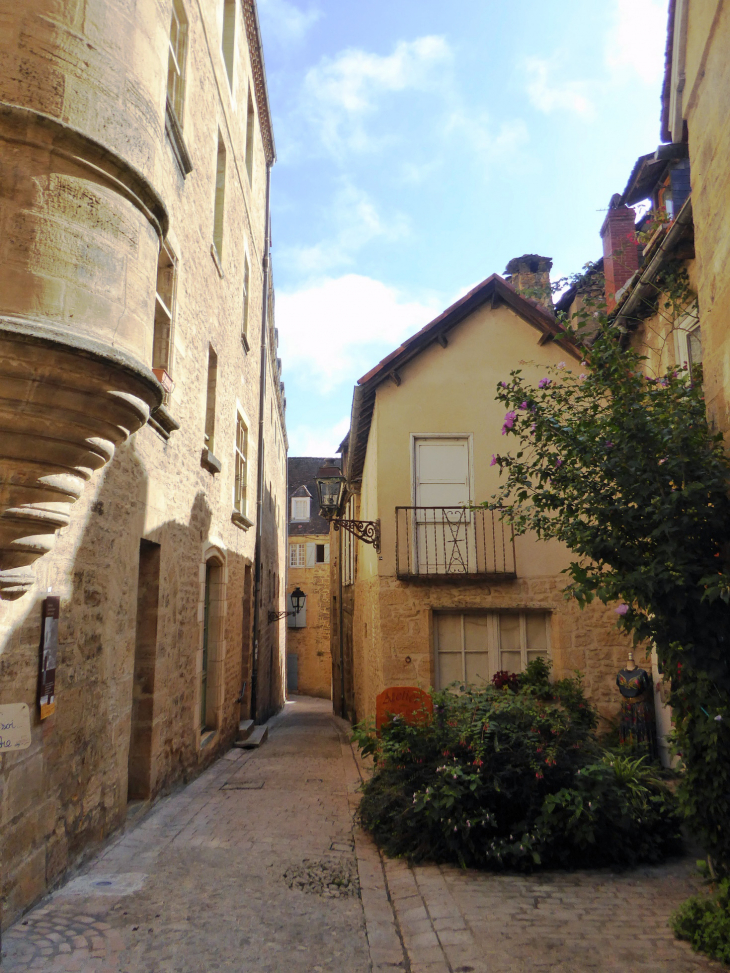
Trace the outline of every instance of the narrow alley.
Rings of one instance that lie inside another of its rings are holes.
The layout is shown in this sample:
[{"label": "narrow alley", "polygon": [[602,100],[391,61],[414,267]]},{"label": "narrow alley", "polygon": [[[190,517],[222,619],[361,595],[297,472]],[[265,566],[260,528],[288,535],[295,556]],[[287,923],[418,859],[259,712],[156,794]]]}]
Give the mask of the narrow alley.
[{"label": "narrow alley", "polygon": [[231,750],[193,783],[159,802],[144,819],[111,842],[78,873],[6,932],[3,942],[2,973],[73,971],[77,973],[320,973],[397,973],[507,973],[629,970],[645,973],[691,973],[721,968],[674,939],[666,924],[667,915],[695,888],[692,859],[616,874],[608,870],[524,877],[480,873],[444,866],[409,867],[401,861],[382,861],[372,841],[352,825],[361,771],[349,742],[346,723],[332,715],[330,701],[296,697],[270,723],[269,739],[258,751]]}]

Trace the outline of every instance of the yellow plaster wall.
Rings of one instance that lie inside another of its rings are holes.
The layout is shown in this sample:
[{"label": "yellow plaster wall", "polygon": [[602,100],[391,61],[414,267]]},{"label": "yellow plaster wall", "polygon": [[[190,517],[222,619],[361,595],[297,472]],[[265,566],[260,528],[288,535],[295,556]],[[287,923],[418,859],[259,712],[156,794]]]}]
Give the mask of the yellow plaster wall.
[{"label": "yellow plaster wall", "polygon": [[730,237],[730,165],[730,117],[727,94],[730,89],[730,6],[719,2],[689,3],[686,80],[684,92],[684,114],[688,125],[699,305],[702,331],[704,381],[709,415],[723,432],[730,427],[729,401],[730,377]]},{"label": "yellow plaster wall", "polygon": [[497,467],[490,467],[491,454],[514,447],[513,441],[500,435],[505,408],[493,399],[497,382],[508,379],[511,370],[521,366],[535,381],[546,374],[545,365],[565,362],[568,369],[581,366],[556,344],[538,345],[540,333],[504,306],[480,309],[450,332],[446,349],[436,343],[400,370],[401,386],[389,382],[379,385],[362,479],[361,518],[382,518],[382,554],[379,560],[368,545],[359,544],[353,639],[356,717],[373,716],[376,694],[388,685],[417,685],[426,690],[434,684],[433,612],[441,609],[496,610],[503,608],[541,609],[552,612],[551,645],[556,677],[582,670],[589,696],[604,716],[613,717],[619,708],[614,676],[624,663],[630,645],[615,627],[616,617],[611,608],[594,604],[584,611],[561,595],[567,579],[560,573],[570,560],[569,552],[557,542],[540,543],[530,536],[516,539],[517,580],[494,583],[464,583],[457,579],[436,583],[399,581],[395,576],[395,506],[412,504],[411,434],[449,433],[473,436],[473,498],[478,502],[489,499],[499,485]]}]

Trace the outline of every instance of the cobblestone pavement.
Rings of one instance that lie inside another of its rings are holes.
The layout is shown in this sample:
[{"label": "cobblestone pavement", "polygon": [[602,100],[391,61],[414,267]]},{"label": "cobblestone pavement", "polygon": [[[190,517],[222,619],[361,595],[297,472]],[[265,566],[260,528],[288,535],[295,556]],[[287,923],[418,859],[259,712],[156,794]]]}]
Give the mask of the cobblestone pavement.
[{"label": "cobblestone pavement", "polygon": [[530,877],[496,875],[443,866],[410,867],[401,861],[382,860],[372,841],[351,823],[363,769],[347,742],[346,724],[332,716],[328,703],[299,697],[271,722],[269,741],[257,752],[231,751],[191,785],[159,803],[143,821],[109,844],[86,868],[7,931],[3,941],[2,973],[74,971],[81,973],[372,973],[629,973],[699,973],[724,969],[674,940],[665,922],[672,909],[696,888],[691,859],[615,874],[607,870],[573,873],[544,873]]},{"label": "cobblestone pavement", "polygon": [[[82,872],[9,929],[3,938],[2,973],[73,971],[92,973],[249,973],[367,973],[369,958],[361,901],[348,877],[357,875],[342,746],[355,776],[351,752],[327,702],[300,698],[270,723],[269,740],[257,751],[232,750],[185,789],[160,802],[138,825],[112,842]],[[315,892],[296,886],[311,872]]]}]

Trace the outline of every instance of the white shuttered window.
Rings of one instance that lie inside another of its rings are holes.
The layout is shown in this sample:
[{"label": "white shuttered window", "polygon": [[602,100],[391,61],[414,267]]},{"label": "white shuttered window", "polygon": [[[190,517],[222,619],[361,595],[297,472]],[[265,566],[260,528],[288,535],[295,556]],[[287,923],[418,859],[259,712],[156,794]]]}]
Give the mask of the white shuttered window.
[{"label": "white shuttered window", "polygon": [[510,612],[458,613],[436,612],[434,616],[434,641],[437,688],[444,688],[454,682],[476,686],[488,684],[496,671],[522,672],[533,658],[549,656],[550,612]]}]

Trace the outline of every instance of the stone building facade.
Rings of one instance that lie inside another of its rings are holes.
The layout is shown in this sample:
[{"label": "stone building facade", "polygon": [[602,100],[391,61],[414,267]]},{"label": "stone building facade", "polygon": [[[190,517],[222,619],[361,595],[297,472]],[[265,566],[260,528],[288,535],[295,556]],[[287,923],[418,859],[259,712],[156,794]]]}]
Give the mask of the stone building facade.
[{"label": "stone building facade", "polygon": [[[616,716],[619,704],[614,681],[630,645],[617,628],[613,609],[594,602],[583,611],[563,596],[569,551],[556,541],[542,542],[530,535],[514,538],[495,512],[472,507],[489,500],[498,487],[498,474],[490,458],[502,448],[503,410],[493,391],[522,360],[524,369],[578,365],[575,348],[559,334],[550,299],[548,259],[529,254],[508,264],[512,280],[543,300],[523,296],[496,273],[468,293],[361,378],[354,392],[350,430],[342,450],[348,495],[343,517],[380,523],[380,548],[356,540],[353,562],[343,552],[336,559],[332,597],[333,683],[335,710],[355,720],[374,715],[376,694],[389,686],[445,687],[453,683],[485,684],[497,670],[521,671],[536,656],[550,656],[557,678],[582,671],[588,696],[607,720]],[[343,585],[338,603],[335,584]]]},{"label": "stone building facade", "polygon": [[[3,233],[0,284],[0,704],[27,703],[31,712],[31,745],[2,755],[0,801],[3,926],[57,882],[75,861],[124,822],[129,802],[147,801],[192,776],[230,745],[242,717],[265,718],[283,704],[284,627],[267,625],[267,610],[283,608],[286,546],[286,458],[285,403],[276,348],[268,226],[270,171],[275,155],[255,0],[40,2],[5,7],[0,17],[0,219]],[[60,597],[55,697],[41,721],[37,697],[42,604],[48,597]]]},{"label": "stone building facade", "polygon": [[297,615],[288,617],[287,648],[287,687],[289,692],[329,699],[332,695],[332,663],[330,651],[330,531],[328,523],[320,516],[317,497],[316,474],[320,467],[336,462],[330,458],[304,457],[290,457],[288,463],[289,531],[287,593],[299,587],[306,595],[305,607]]}]

